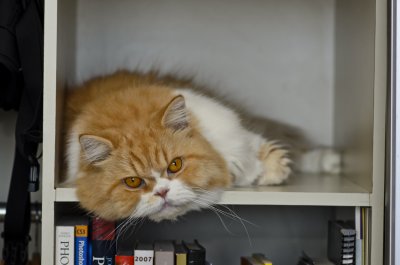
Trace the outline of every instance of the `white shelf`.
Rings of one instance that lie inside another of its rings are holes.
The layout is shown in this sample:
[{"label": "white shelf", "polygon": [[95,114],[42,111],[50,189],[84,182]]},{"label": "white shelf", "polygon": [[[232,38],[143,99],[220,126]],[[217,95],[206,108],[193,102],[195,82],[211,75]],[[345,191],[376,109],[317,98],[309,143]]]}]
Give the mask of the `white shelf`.
[{"label": "white shelf", "polygon": [[[345,178],[338,176],[303,175],[292,177],[288,184],[280,186],[247,188],[236,188],[225,192],[219,204],[252,205],[289,205],[322,206],[370,206],[370,193],[366,190]],[[57,188],[55,192],[55,202],[74,202],[78,201],[74,188]]]}]

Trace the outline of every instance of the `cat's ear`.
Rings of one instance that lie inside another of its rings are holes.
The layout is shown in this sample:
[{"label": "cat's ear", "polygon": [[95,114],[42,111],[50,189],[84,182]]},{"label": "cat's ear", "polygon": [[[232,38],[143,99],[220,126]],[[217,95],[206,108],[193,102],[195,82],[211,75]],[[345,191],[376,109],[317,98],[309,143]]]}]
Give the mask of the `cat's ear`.
[{"label": "cat's ear", "polygon": [[171,101],[166,108],[163,115],[162,121],[162,125],[167,128],[170,128],[176,131],[186,129],[189,125],[189,118],[187,109],[185,104],[185,100],[183,96],[179,95],[172,99]]},{"label": "cat's ear", "polygon": [[81,135],[79,138],[80,143],[83,153],[83,155],[86,161],[92,164],[97,163],[103,161],[108,158],[111,153],[113,147],[112,143],[108,140],[104,138],[92,135]]}]

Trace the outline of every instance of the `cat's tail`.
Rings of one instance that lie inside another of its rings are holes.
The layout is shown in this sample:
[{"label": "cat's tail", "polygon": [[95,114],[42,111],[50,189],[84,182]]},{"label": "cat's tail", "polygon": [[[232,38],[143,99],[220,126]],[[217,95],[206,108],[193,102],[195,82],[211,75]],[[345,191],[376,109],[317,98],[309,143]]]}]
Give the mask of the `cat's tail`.
[{"label": "cat's tail", "polygon": [[331,174],[337,175],[341,173],[342,169],[342,155],[338,151],[331,148],[315,148],[300,152],[297,156],[294,165],[296,171],[303,173],[307,173],[316,174],[320,173]]}]

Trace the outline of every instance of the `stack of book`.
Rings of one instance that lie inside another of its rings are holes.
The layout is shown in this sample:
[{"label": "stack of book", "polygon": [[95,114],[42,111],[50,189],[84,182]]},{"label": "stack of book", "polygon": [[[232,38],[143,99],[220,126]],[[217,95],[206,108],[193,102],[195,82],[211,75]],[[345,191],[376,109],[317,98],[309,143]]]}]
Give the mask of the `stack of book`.
[{"label": "stack of book", "polygon": [[355,265],[356,258],[356,231],[354,227],[354,222],[334,221],[329,221],[328,240],[328,258],[333,262],[338,265],[346,264],[347,265]]},{"label": "stack of book", "polygon": [[176,241],[156,241],[151,243],[141,242],[128,242],[124,239],[120,238],[116,241],[115,223],[106,221],[99,218],[93,218],[90,222],[90,226],[88,220],[82,220],[76,219],[65,219],[56,226],[56,233],[55,237],[56,247],[56,260],[55,264],[59,265],[106,265],[154,265],[202,265],[209,264],[206,260],[206,250],[196,239],[194,242]]},{"label": "stack of book", "polygon": [[72,265],[106,264],[111,265],[115,264],[114,262],[115,248],[115,223],[96,218],[91,220],[91,225],[89,225],[89,220],[86,218],[71,218],[65,217],[57,225],[55,231],[56,252],[55,259],[55,264]]},{"label": "stack of book", "polygon": [[196,239],[193,243],[172,241],[156,241],[153,243],[147,243],[139,242],[135,244],[129,252],[124,248],[118,248],[117,254],[115,258],[117,265],[154,265],[184,265],[189,264],[198,265],[202,265],[206,264],[206,252]]},{"label": "stack of book", "polygon": [[272,265],[272,261],[267,258],[264,254],[259,253],[255,253],[250,257],[241,257],[241,265]]}]

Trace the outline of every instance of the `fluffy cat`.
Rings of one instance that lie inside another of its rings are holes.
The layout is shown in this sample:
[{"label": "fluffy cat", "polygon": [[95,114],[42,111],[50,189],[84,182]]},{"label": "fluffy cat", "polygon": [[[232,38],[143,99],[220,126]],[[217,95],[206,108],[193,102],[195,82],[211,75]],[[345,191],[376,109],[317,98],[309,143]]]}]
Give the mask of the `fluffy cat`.
[{"label": "fluffy cat", "polygon": [[243,127],[237,113],[223,104],[192,89],[192,83],[166,78],[159,78],[154,74],[144,74],[120,71],[111,75],[95,78],[68,92],[66,110],[66,151],[67,181],[74,184],[77,189],[77,195],[83,207],[101,217],[110,220],[146,217],[155,221],[168,219],[172,220],[189,211],[205,208],[218,201],[224,189],[232,186],[263,185],[273,185],[280,184],[286,180],[291,172],[289,151],[276,141],[268,139]]}]

